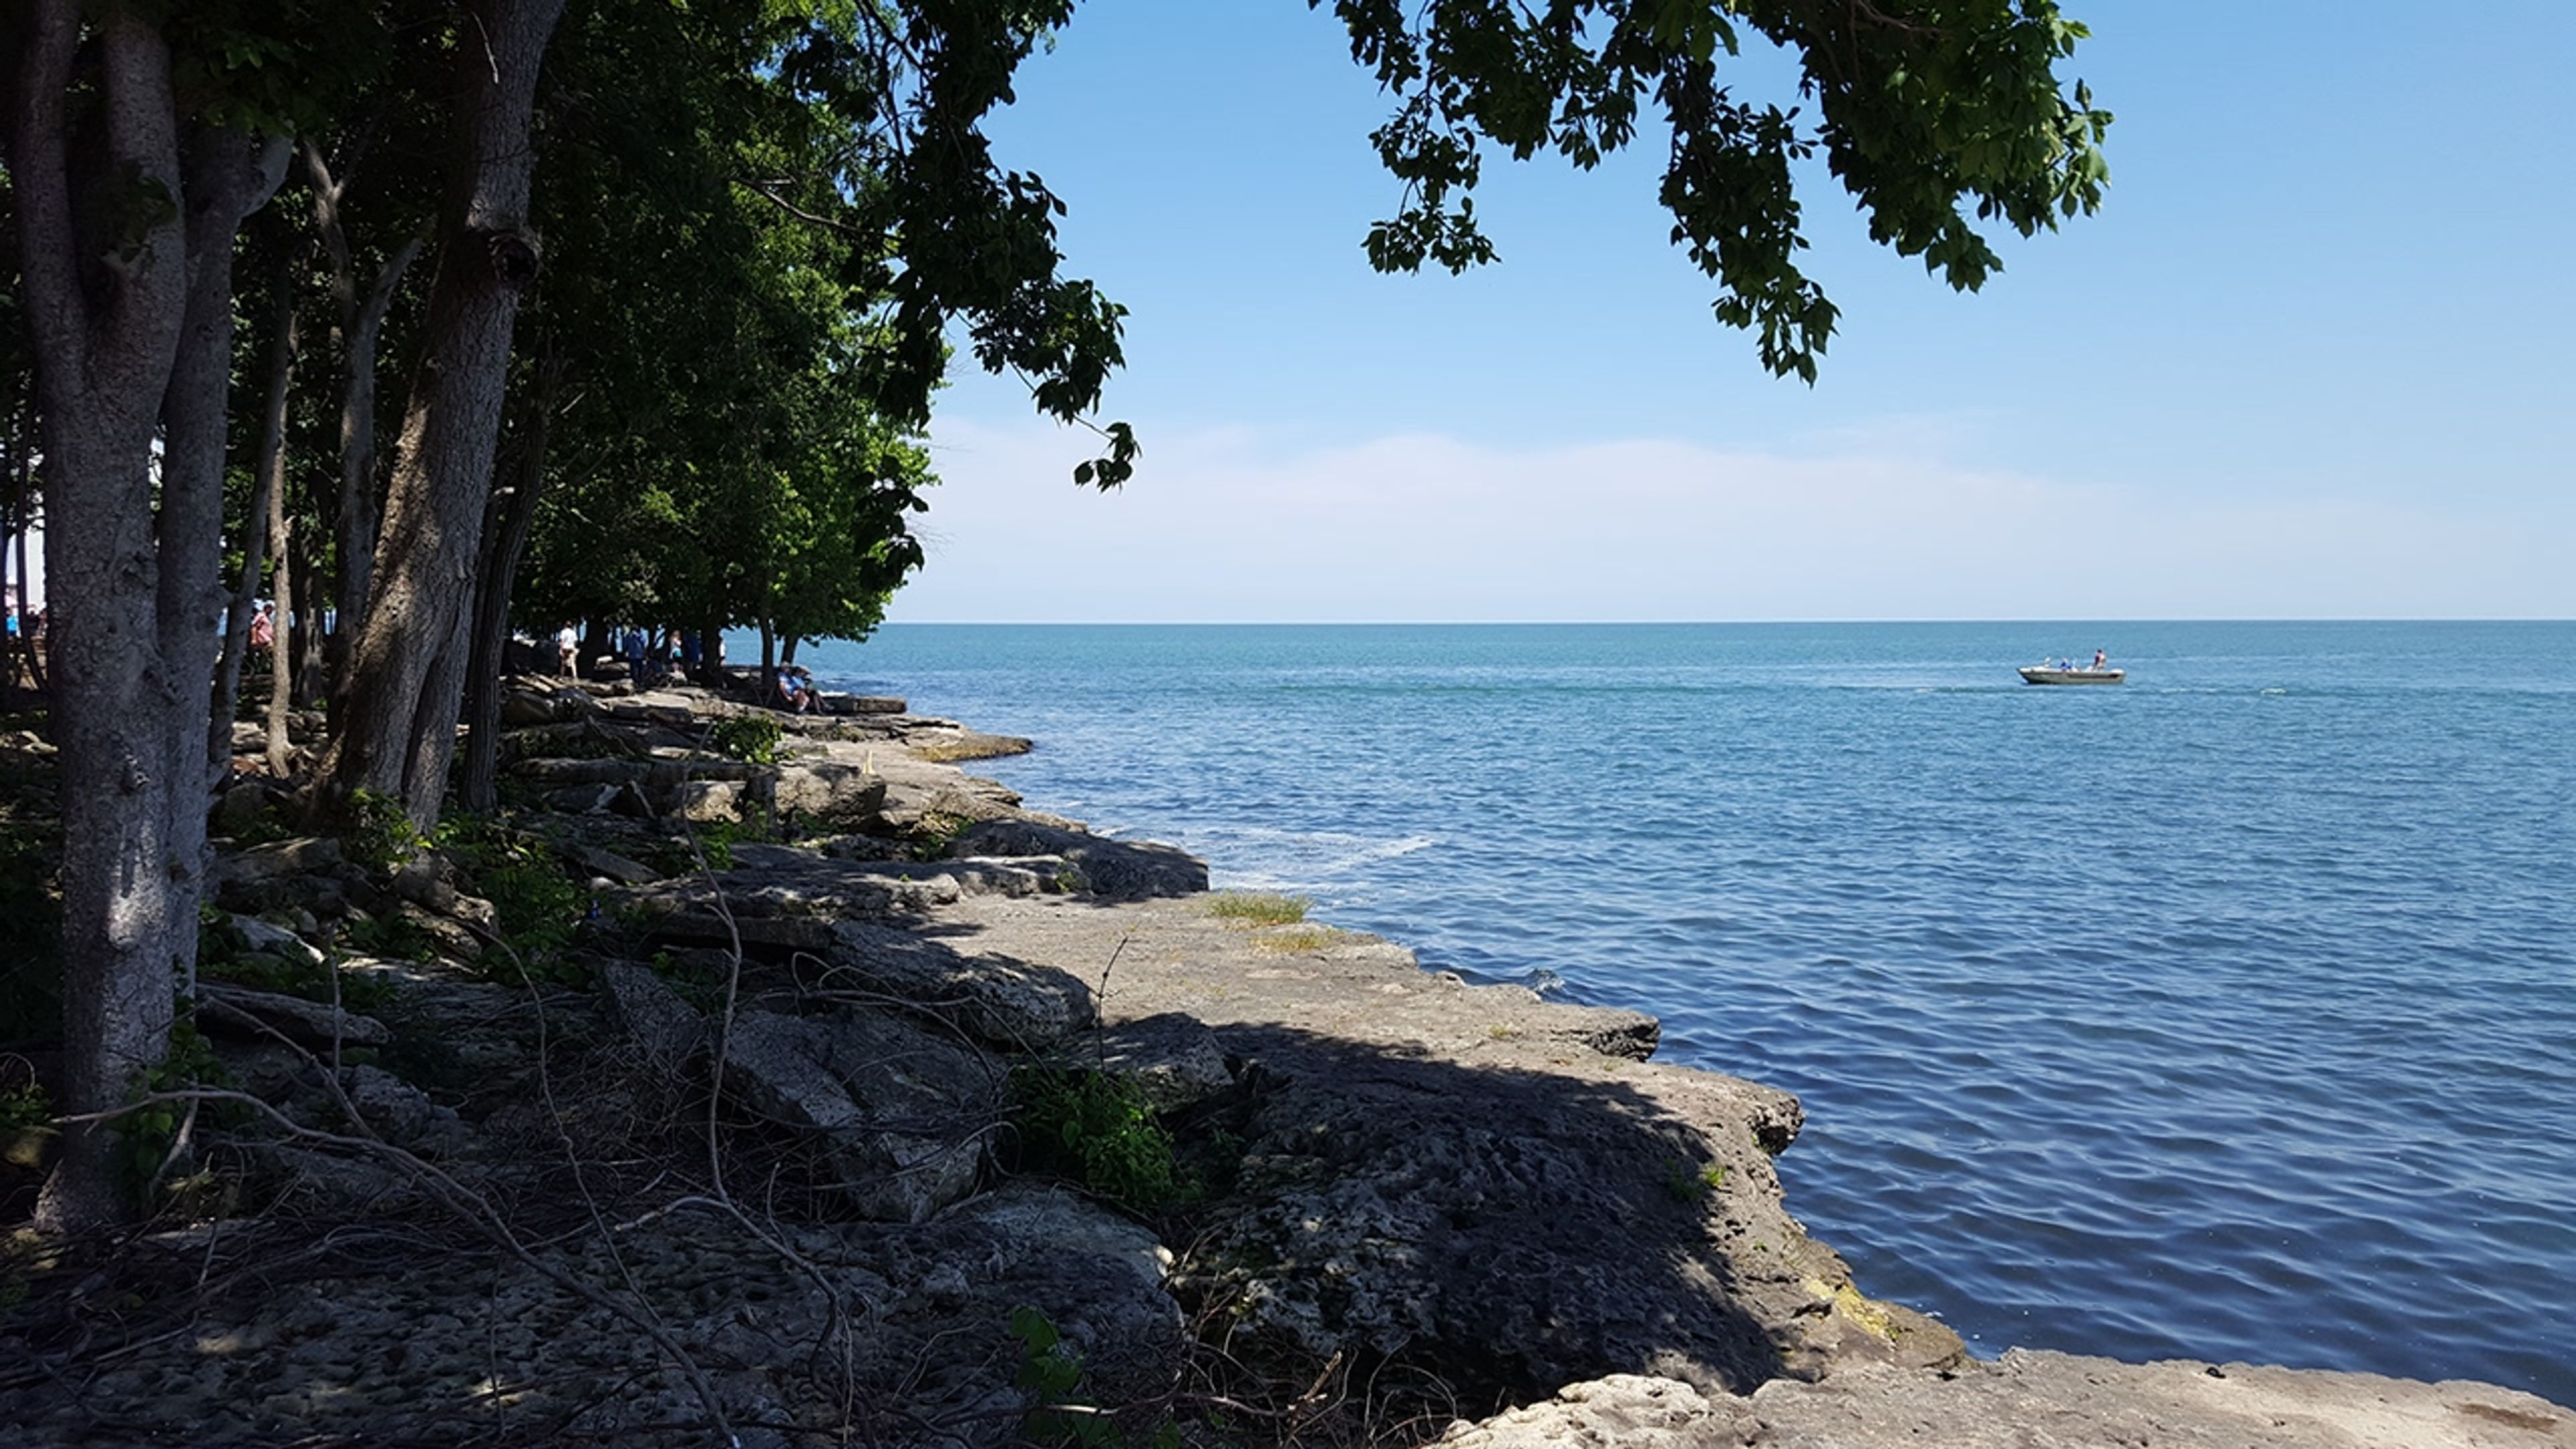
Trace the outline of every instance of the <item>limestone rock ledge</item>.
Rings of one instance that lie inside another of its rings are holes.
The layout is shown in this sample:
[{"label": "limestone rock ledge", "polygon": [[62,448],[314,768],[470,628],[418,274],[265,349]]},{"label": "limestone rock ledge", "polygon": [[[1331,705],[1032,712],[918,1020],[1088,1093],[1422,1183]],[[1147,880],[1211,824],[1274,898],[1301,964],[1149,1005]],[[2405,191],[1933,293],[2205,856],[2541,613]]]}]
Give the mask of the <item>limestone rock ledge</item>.
[{"label": "limestone rock ledge", "polygon": [[1570,1385],[1550,1401],[1453,1427],[1438,1441],[1443,1449],[1822,1449],[2134,1449],[2559,1449],[2576,1445],[2576,1413],[2528,1394],[2474,1382],[2425,1383],[2371,1375],[2178,1360],[2139,1364],[2048,1352],[2011,1350],[1995,1363],[1969,1362],[1946,1371],[1856,1366],[1821,1382],[1774,1381],[1746,1397],[1706,1396],[1676,1380],[1624,1374]]}]

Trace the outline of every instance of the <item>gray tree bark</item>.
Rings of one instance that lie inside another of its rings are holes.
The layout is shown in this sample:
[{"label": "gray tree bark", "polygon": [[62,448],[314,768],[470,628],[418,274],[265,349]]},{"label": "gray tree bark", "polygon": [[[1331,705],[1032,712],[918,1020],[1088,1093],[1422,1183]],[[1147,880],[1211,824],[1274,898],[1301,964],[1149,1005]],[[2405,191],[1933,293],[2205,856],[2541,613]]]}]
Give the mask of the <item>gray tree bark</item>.
[{"label": "gray tree bark", "polygon": [[465,755],[459,774],[458,800],[469,811],[496,809],[501,666],[508,639],[508,614],[517,571],[524,555],[546,474],[548,448],[565,366],[551,354],[540,368],[537,395],[529,407],[511,487],[496,491],[488,503],[464,702]]},{"label": "gray tree bark", "polygon": [[[280,277],[280,295],[272,332],[272,353],[255,469],[255,491],[243,538],[244,560],[240,583],[229,606],[208,735],[208,763],[218,781],[230,769],[240,681],[255,605],[272,550],[283,565],[283,508],[286,414],[297,343],[297,329],[291,274]],[[287,602],[282,592],[271,595],[276,601],[271,646],[272,670],[284,673],[287,668]]]},{"label": "gray tree bark", "polygon": [[[29,0],[6,132],[21,235],[25,310],[35,347],[49,490],[47,552],[63,828],[65,1055],[60,1106],[68,1115],[111,1111],[166,1050],[176,990],[192,976],[204,868],[205,735],[219,586],[221,418],[230,342],[229,256],[240,217],[263,197],[252,147],[242,137],[202,136],[183,164],[167,47],[157,27],[130,5],[95,6],[97,136],[76,146],[71,129],[73,61],[84,31],[82,0]],[[36,1206],[38,1228],[61,1233],[112,1222],[122,1215],[104,1127],[76,1124]],[[155,431],[165,434],[158,488],[152,467]]]},{"label": "gray tree bark", "polygon": [[308,142],[302,151],[315,193],[314,220],[331,267],[337,345],[342,367],[341,478],[338,513],[339,575],[336,608],[344,639],[355,632],[368,603],[381,512],[376,477],[377,350],[383,321],[404,276],[422,249],[422,238],[407,238],[364,290],[360,286],[343,219],[349,167],[336,176],[318,148]]},{"label": "gray tree bark", "polygon": [[423,357],[411,392],[373,567],[371,598],[349,652],[344,705],[324,768],[335,795],[364,789],[399,797],[411,819],[425,830],[437,820],[451,763],[470,633],[473,578],[500,424],[513,326],[520,294],[534,276],[538,247],[526,221],[534,161],[529,125],[540,64],[564,0],[470,0],[457,73],[457,152],[429,303]]}]

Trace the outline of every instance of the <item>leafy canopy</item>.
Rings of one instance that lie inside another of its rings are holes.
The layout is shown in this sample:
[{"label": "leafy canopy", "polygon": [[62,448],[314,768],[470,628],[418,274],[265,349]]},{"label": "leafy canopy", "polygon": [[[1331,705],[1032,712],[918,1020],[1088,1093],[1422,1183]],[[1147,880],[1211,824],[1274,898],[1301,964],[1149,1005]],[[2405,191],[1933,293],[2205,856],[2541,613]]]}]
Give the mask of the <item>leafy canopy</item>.
[{"label": "leafy canopy", "polygon": [[[1471,201],[1489,145],[1523,161],[1548,148],[1585,170],[1633,141],[1650,100],[1670,132],[1659,198],[1673,217],[1672,239],[1722,289],[1712,308],[1725,324],[1758,331],[1762,364],[1813,383],[1838,312],[1796,262],[1807,244],[1794,166],[1818,155],[1867,216],[1870,235],[1965,291],[1977,288],[2002,264],[1975,222],[1999,222],[2026,236],[2099,206],[2108,171],[2098,146],[2111,120],[2080,81],[2065,92],[2054,72],[2088,32],[2046,0],[1456,0],[1330,0],[1349,35],[1352,54],[1397,101],[1396,114],[1371,137],[1383,164],[1405,186],[1399,213],[1369,230],[1366,253],[1379,270],[1418,270],[1427,260],[1456,271],[1496,258]],[[1749,37],[1780,48],[1799,64],[1798,105],[1742,99],[1731,80]]]}]

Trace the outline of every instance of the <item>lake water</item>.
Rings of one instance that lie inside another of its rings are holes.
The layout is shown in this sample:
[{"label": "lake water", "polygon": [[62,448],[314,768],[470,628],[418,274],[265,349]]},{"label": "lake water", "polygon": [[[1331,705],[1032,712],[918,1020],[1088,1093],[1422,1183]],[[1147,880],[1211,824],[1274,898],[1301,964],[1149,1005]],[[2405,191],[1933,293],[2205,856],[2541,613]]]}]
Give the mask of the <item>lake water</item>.
[{"label": "lake water", "polygon": [[[1660,1015],[1666,1057],[1797,1091],[1810,1127],[1781,1164],[1792,1210],[1850,1258],[1868,1290],[1936,1312],[1986,1355],[2015,1344],[2138,1358],[2188,1356],[2500,1381],[2576,1405],[2576,743],[2576,624],[2134,623],[2061,625],[1068,627],[907,626],[808,655],[820,678],[1040,741],[1035,754],[975,767],[1098,829],[1176,842],[1209,859],[1219,884],[1307,893],[1319,918],[1411,944],[1427,964]],[[2130,673],[2121,688],[2025,688],[2012,666],[2103,647]]]}]

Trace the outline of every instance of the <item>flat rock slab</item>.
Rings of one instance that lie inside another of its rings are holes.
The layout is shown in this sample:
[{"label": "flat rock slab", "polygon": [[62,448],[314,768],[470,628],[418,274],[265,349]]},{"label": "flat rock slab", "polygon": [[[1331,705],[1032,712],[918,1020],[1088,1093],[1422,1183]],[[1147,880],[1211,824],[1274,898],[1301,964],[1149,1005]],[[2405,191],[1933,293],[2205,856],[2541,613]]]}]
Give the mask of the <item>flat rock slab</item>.
[{"label": "flat rock slab", "polygon": [[1176,1012],[1208,1024],[1223,1051],[1251,1073],[1238,1190],[1208,1211],[1174,1282],[1185,1302],[1230,1314],[1237,1350],[1260,1345],[1294,1359],[1404,1353],[1465,1387],[1526,1394],[1606,1373],[1650,1371],[1723,1391],[1854,1361],[1941,1362],[1962,1352],[1956,1336],[1927,1318],[1863,1296],[1842,1260],[1785,1213],[1770,1155],[1789,1146],[1802,1121],[1793,1096],[1729,1077],[1640,1061],[1657,1036],[1651,1017],[1547,1002],[1522,986],[1480,986],[1418,968],[1411,953],[1368,936],[1312,926],[1264,933],[1225,924],[1197,899],[1122,903],[1050,897],[964,901],[932,916],[939,940],[1031,961],[1099,962],[1106,1036]]},{"label": "flat rock slab", "polygon": [[1092,991],[1082,980],[1061,969],[987,951],[963,951],[938,937],[855,922],[836,925],[824,986],[865,989],[914,1010],[943,1016],[987,1042],[1024,1050],[1051,1045],[1093,1025],[1099,1019]]},{"label": "flat rock slab", "polygon": [[950,856],[1057,857],[1070,863],[1082,878],[1084,890],[1113,901],[1191,895],[1208,890],[1207,864],[1174,847],[1150,842],[1131,842],[1093,835],[1079,828],[1024,818],[986,819],[958,833],[947,846]]},{"label": "flat rock slab", "polygon": [[208,1030],[236,1036],[258,1037],[274,1032],[306,1047],[327,1048],[336,1043],[345,1046],[380,1046],[392,1040],[390,1030],[374,1017],[338,1009],[328,1004],[244,987],[209,982],[199,984],[199,1018]]},{"label": "flat rock slab", "polygon": [[[1014,1187],[966,1202],[931,1224],[768,1225],[784,1253],[766,1248],[725,1215],[685,1208],[618,1219],[613,1240],[593,1232],[531,1234],[531,1252],[546,1266],[641,1303],[706,1372],[748,1449],[847,1443],[949,1449],[1016,1444],[1033,1394],[1017,1382],[1025,1352],[1008,1333],[1014,1309],[1036,1308],[1083,1358],[1083,1393],[1129,1402],[1168,1388],[1185,1343],[1181,1315],[1161,1284],[1152,1235],[1068,1193]],[[320,1273],[293,1256],[286,1290],[241,1267],[308,1245],[291,1239],[264,1250],[251,1230],[176,1241],[165,1250],[178,1274],[209,1262],[243,1287],[192,1312],[184,1332],[154,1336],[91,1374],[13,1375],[0,1385],[0,1438],[14,1449],[153,1443],[224,1449],[286,1444],[614,1444],[623,1449],[699,1449],[718,1442],[684,1373],[629,1321],[506,1258],[439,1250],[407,1232],[399,1249],[337,1254]]]},{"label": "flat rock slab", "polygon": [[1554,1400],[1453,1429],[1438,1442],[1446,1449],[1560,1449],[1612,1445],[1625,1449],[2211,1449],[2565,1449],[2576,1444],[2576,1412],[2525,1393],[2473,1382],[2426,1383],[2359,1374],[2180,1361],[2134,1365],[2098,1358],[2014,1349],[1996,1363],[1970,1363],[1942,1374],[1871,1366],[1847,1370],[1819,1383],[1774,1382],[1746,1398],[1703,1395],[1687,1384],[1652,1377],[1620,1376],[1568,1386]]}]

